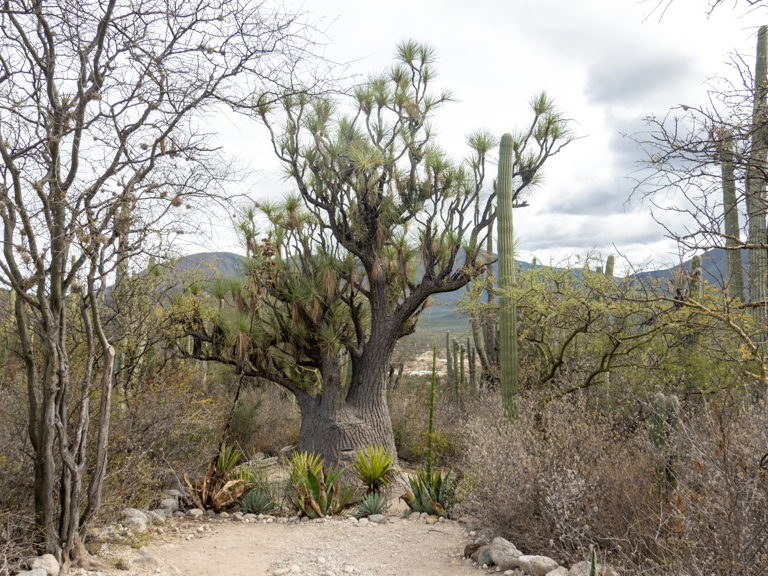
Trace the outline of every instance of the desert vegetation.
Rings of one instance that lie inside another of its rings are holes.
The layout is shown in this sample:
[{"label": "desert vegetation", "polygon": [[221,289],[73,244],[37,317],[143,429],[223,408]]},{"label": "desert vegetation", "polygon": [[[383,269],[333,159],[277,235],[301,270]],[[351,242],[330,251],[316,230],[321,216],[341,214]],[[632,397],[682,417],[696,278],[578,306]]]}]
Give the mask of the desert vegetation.
[{"label": "desert vegetation", "polygon": [[[329,88],[325,78],[293,77],[314,57],[306,29],[294,15],[270,10],[268,4],[111,2],[7,2],[0,7],[0,217],[3,223],[0,304],[0,576],[12,574],[29,555],[53,553],[65,572],[83,558],[93,527],[116,518],[123,508],[153,506],[164,489],[180,490],[189,507],[314,518],[381,515],[399,497],[412,512],[460,519],[565,564],[590,558],[629,574],[764,574],[768,569],[768,403],[766,187],[768,128],[765,26],[757,34],[755,66],[713,108],[688,106],[664,119],[648,118],[649,133],[635,136],[649,156],[637,193],[652,199],[674,188],[695,225],[678,239],[693,257],[669,272],[616,271],[616,256],[580,255],[580,260],[551,266],[515,260],[513,215],[536,199],[536,185],[575,139],[571,124],[544,92],[532,98],[523,129],[497,134],[482,130],[469,135],[467,158],[458,162],[440,149],[432,128],[451,95],[433,90],[436,56],[430,47],[412,40],[397,45],[393,66],[355,86]],[[196,126],[223,104],[262,126],[294,192],[275,202],[248,200],[236,223],[244,251],[228,273],[191,274],[166,246],[191,221],[185,214],[218,202],[230,208],[223,160]],[[464,330],[452,335],[438,323],[421,329],[419,318],[442,294],[462,294],[450,315]],[[728,271],[719,281],[704,272],[709,257],[724,247]],[[427,371],[408,370],[410,359],[426,352],[433,359]],[[277,464],[280,474],[265,472],[264,461]]]}]

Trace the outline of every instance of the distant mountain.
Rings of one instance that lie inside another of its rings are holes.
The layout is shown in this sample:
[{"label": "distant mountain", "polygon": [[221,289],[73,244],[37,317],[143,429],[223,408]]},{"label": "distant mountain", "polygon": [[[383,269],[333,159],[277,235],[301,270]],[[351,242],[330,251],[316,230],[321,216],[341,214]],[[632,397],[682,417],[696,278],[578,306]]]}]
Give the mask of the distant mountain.
[{"label": "distant mountain", "polygon": [[175,276],[183,278],[195,277],[205,281],[212,281],[218,276],[223,278],[243,276],[246,272],[245,257],[231,252],[204,252],[185,256],[178,259],[172,267]]},{"label": "distant mountain", "polygon": [[[728,275],[727,270],[727,250],[720,248],[713,248],[701,254],[702,262],[702,276],[703,280],[720,289],[724,289],[726,287]],[[680,266],[674,266],[669,268],[652,271],[642,272],[635,275],[642,281],[648,279],[658,282],[671,282],[680,268]],[[748,272],[748,255],[746,250],[743,250],[741,255],[745,276]],[[687,275],[691,271],[691,259],[683,261],[682,265]]]}]

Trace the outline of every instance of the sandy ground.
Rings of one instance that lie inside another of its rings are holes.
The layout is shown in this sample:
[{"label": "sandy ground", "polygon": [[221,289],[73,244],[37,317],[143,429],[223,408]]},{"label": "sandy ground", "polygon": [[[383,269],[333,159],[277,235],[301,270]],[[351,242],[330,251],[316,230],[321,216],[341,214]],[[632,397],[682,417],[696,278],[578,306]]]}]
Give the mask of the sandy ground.
[{"label": "sandy ground", "polygon": [[384,576],[416,575],[433,576],[478,576],[483,573],[462,557],[463,548],[472,539],[462,526],[451,521],[428,524],[424,519],[416,520],[392,518],[387,523],[376,524],[346,518],[286,524],[253,522],[247,523],[216,519],[195,520],[169,520],[160,536],[142,548],[117,547],[107,551],[101,559],[105,565],[100,574],[112,576],[132,574],[141,575],[158,574],[194,576],[251,576],[255,575],[330,576],[359,575]]}]

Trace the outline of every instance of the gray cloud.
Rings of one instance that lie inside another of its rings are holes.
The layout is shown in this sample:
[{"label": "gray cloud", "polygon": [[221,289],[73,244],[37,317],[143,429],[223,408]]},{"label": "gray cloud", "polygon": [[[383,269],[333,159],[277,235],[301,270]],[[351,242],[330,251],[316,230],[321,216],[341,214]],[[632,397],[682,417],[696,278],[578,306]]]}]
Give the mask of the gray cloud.
[{"label": "gray cloud", "polygon": [[632,190],[632,184],[625,180],[618,180],[613,184],[604,184],[580,189],[577,194],[564,197],[552,205],[552,213],[563,215],[589,215],[602,216],[626,212],[632,209],[625,204]]},{"label": "gray cloud", "polygon": [[653,224],[641,226],[624,226],[609,217],[584,218],[577,223],[557,213],[541,214],[538,220],[547,225],[528,229],[520,237],[523,249],[529,251],[556,249],[571,247],[576,252],[583,253],[585,249],[593,248],[600,249],[609,248],[614,244],[619,246],[630,244],[648,244],[659,241],[663,235],[661,230]]},{"label": "gray cloud", "polygon": [[602,59],[589,68],[585,93],[592,104],[621,105],[648,104],[665,97],[670,98],[682,88],[701,77],[694,60],[689,55],[664,53],[649,53],[635,46],[622,46],[606,50]]}]

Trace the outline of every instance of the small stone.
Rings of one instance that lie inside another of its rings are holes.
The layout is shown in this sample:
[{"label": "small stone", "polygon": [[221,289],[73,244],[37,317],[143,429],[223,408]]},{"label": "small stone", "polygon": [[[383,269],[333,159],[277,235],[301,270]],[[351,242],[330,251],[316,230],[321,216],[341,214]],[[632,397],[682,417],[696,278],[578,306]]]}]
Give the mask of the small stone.
[{"label": "small stone", "polygon": [[242,521],[244,516],[245,515],[241,512],[239,511],[234,513],[233,512],[232,518],[233,520],[238,521]]},{"label": "small stone", "polygon": [[187,511],[186,514],[189,517],[196,520],[202,518],[204,513],[202,509],[194,508]]},{"label": "small stone", "polygon": [[282,568],[278,568],[272,571],[273,576],[284,576],[290,574],[291,570],[290,567],[284,567]]},{"label": "small stone", "polygon": [[163,495],[166,496],[174,498],[180,498],[184,495],[178,490],[174,489],[168,489],[163,491]]},{"label": "small stone", "polygon": [[387,517],[381,514],[374,514],[369,516],[368,517],[368,521],[372,523],[379,524],[386,523],[387,521]]},{"label": "small stone", "polygon": [[48,576],[48,574],[44,569],[40,568],[36,568],[34,569],[22,572],[17,574],[17,576]]},{"label": "small stone", "polygon": [[436,524],[438,521],[438,516],[434,515],[429,515],[425,518],[426,524]]},{"label": "small stone", "polygon": [[48,576],[58,576],[60,569],[59,563],[52,554],[45,554],[32,560],[30,564],[30,569],[43,569]]},{"label": "small stone", "polygon": [[119,570],[122,570],[127,571],[131,570],[131,565],[130,561],[124,558],[119,558],[115,563],[115,568]]},{"label": "small stone", "polygon": [[230,517],[229,513],[225,512],[221,512],[220,514],[219,512],[219,517],[223,519],[226,519]]},{"label": "small stone", "polygon": [[300,520],[300,522],[309,522],[310,518],[306,516],[302,516]]},{"label": "small stone", "polygon": [[358,523],[360,525],[369,525],[370,523],[368,519],[369,518],[359,518]]},{"label": "small stone", "polygon": [[484,544],[480,542],[474,542],[466,545],[463,554],[465,558],[471,558],[479,549]]},{"label": "small stone", "polygon": [[564,567],[560,566],[557,567],[557,568],[547,573],[546,576],[567,576],[568,572],[568,569]]},{"label": "small stone", "polygon": [[345,574],[353,574],[357,571],[356,570],[353,566],[349,565],[345,565],[343,568],[342,572]]}]

